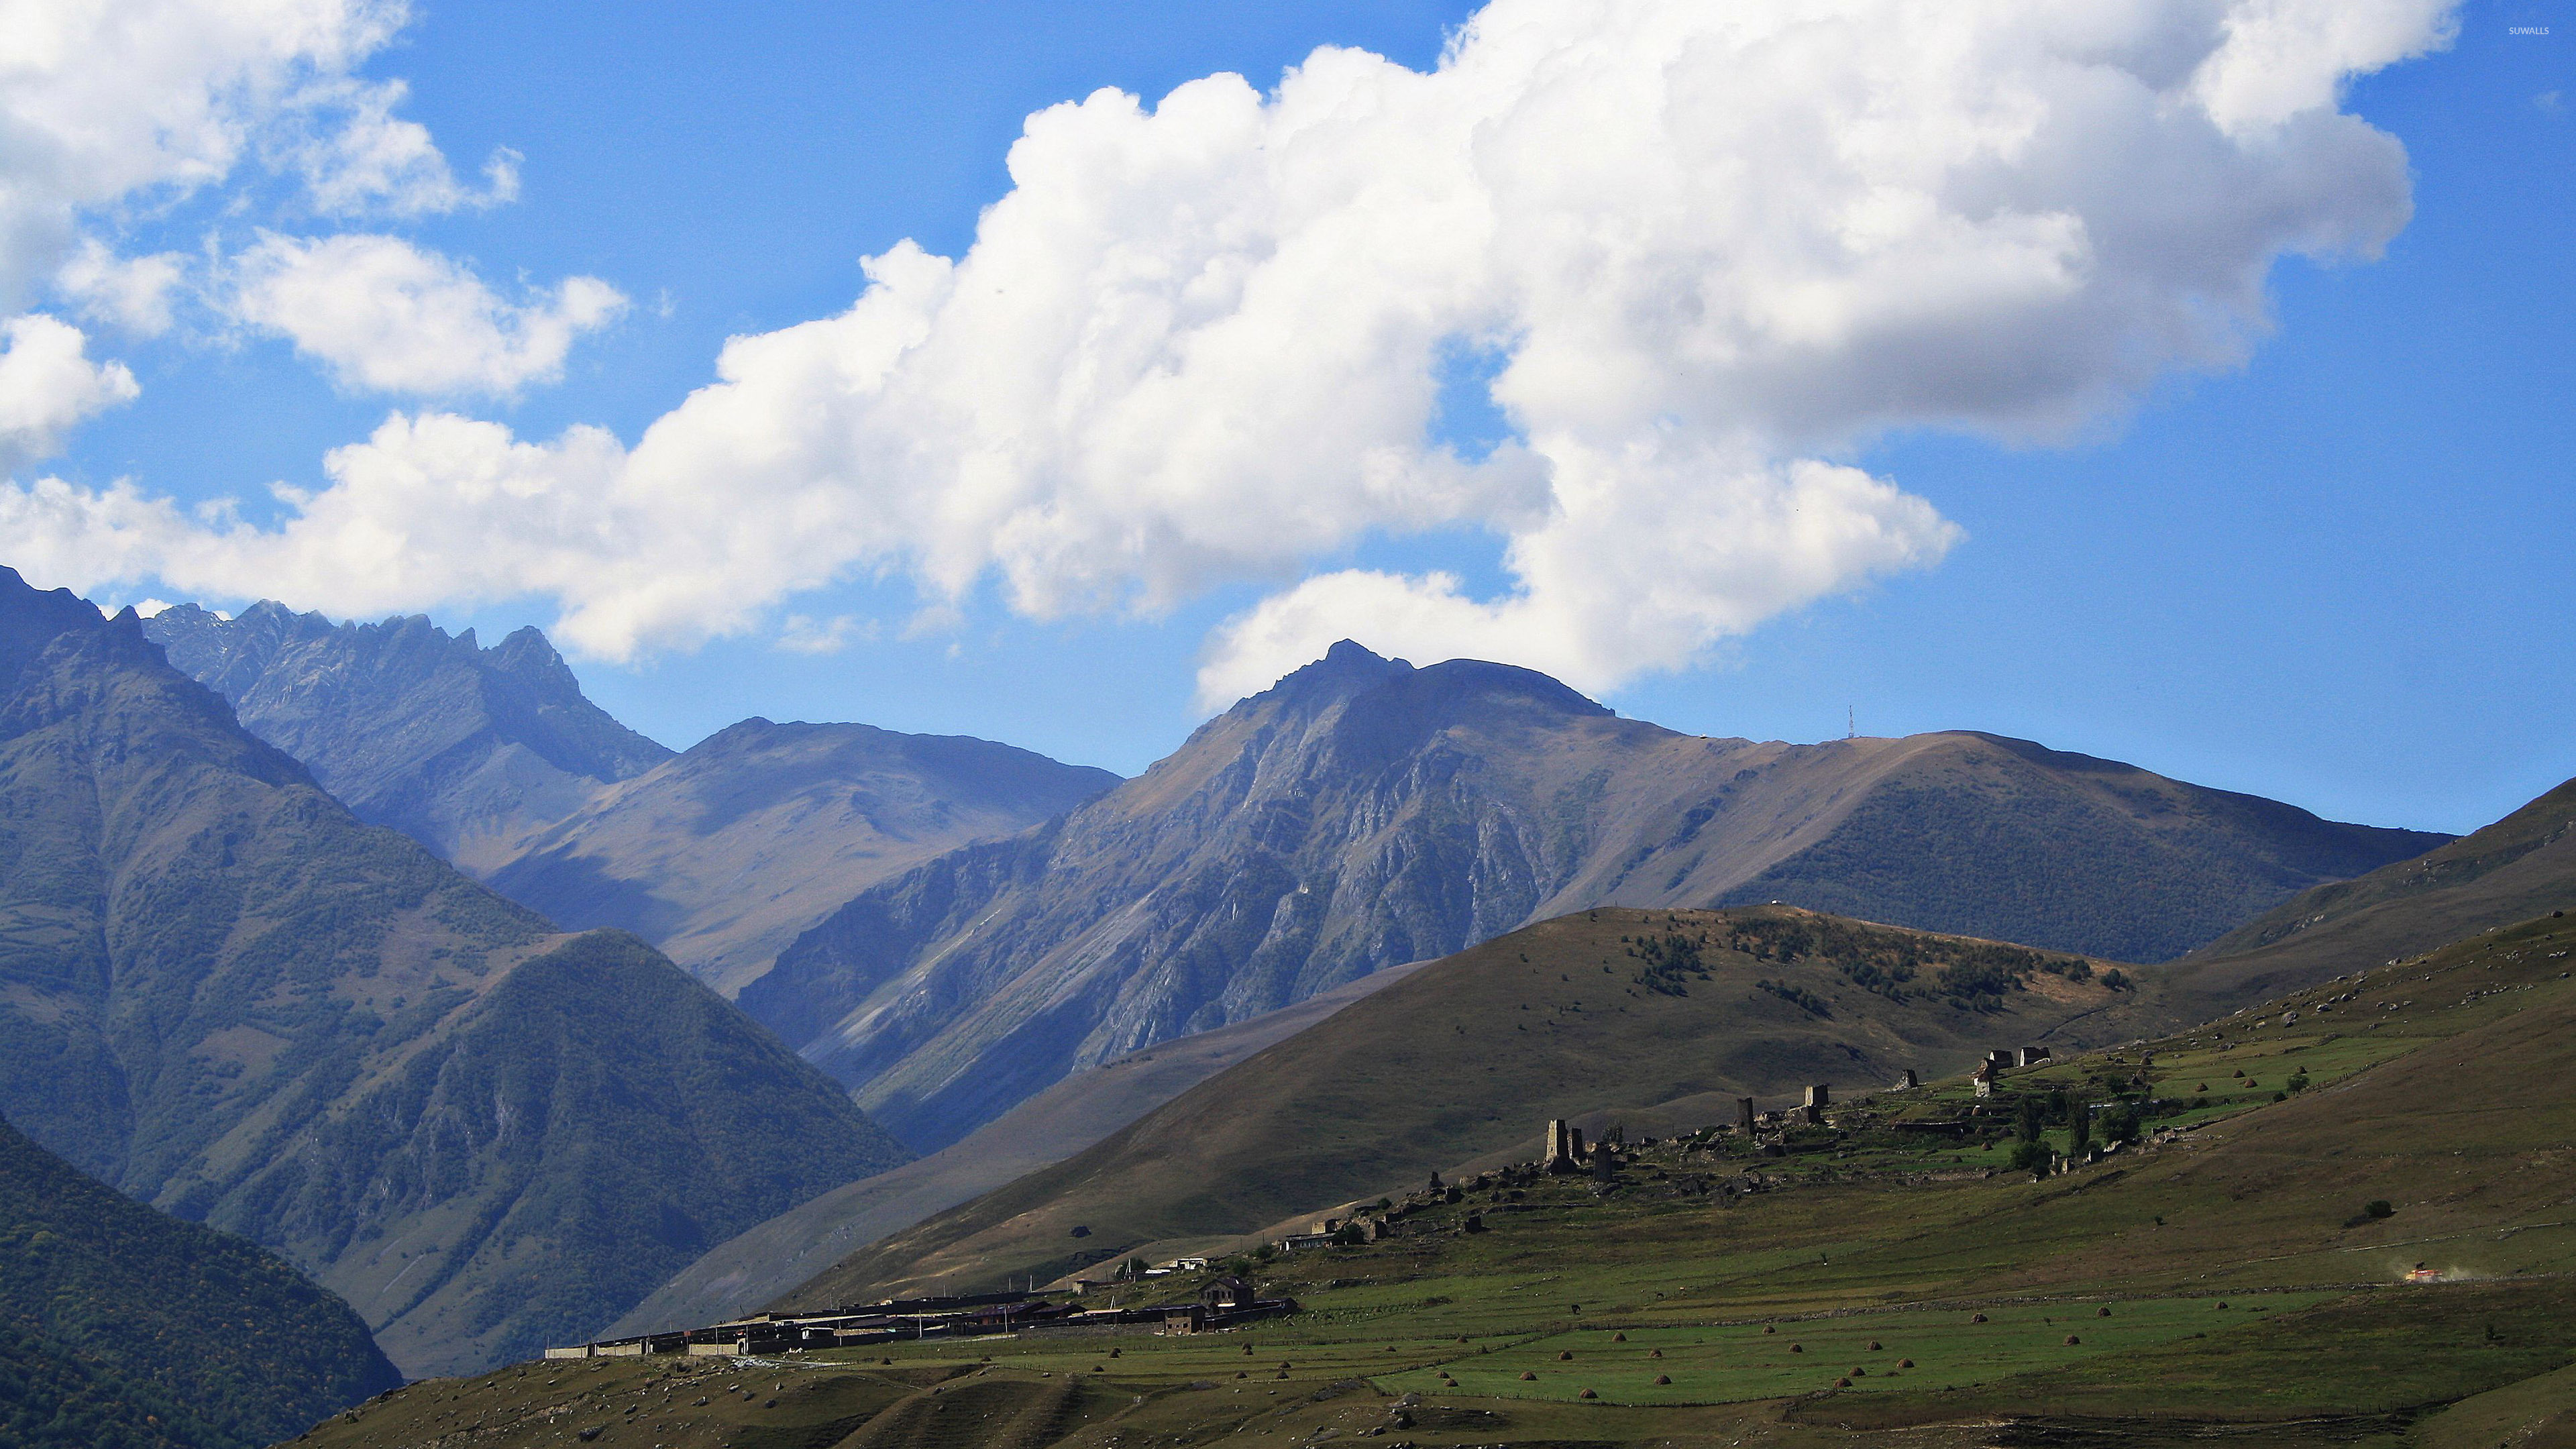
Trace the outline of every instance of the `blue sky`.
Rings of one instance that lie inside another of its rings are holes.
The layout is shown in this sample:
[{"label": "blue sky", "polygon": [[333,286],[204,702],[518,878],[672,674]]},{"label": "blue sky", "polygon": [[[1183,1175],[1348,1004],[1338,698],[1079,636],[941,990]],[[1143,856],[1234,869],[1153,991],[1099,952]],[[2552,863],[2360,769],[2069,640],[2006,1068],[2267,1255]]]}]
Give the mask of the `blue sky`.
[{"label": "blue sky", "polygon": [[[1841,734],[1973,728],[2026,737],[2369,822],[2469,830],[2575,772],[2576,518],[2571,229],[2576,229],[2576,19],[2559,0],[2464,6],[2452,45],[2354,80],[2342,107],[2404,143],[2414,212],[2378,260],[2282,258],[2267,273],[2272,327],[2237,366],[2170,361],[2114,403],[2027,442],[1993,422],[1909,418],[1787,450],[1867,473],[1931,507],[1955,530],[1911,566],[1863,559],[1817,598],[1788,600],[1671,666],[1637,664],[1597,690],[1619,711],[1694,732],[1807,741]],[[229,497],[255,525],[279,521],[269,483],[322,490],[326,452],[367,437],[390,411],[442,406],[540,441],[586,423],[627,445],[711,376],[724,342],[844,311],[866,283],[859,263],[910,237],[938,256],[964,256],[983,210],[1013,189],[1003,158],[1031,112],[1111,86],[1157,101],[1178,84],[1231,70],[1266,88],[1319,44],[1359,47],[1424,71],[1473,6],[1201,4],[612,8],[430,3],[356,74],[409,83],[402,105],[466,179],[499,147],[518,156],[515,198],[345,223],[454,259],[503,296],[532,297],[568,275],[600,277],[630,305],[571,344],[557,378],[457,401],[352,385],[272,331],[206,324],[128,338],[94,326],[91,352],[129,365],[141,396],[87,418],[51,456],[17,469],[94,490],[122,478],[185,505]],[[624,720],[678,747],[749,714],[983,735],[1131,773],[1167,751],[1203,716],[1197,681],[1227,623],[1317,574],[1451,572],[1475,599],[1511,590],[1502,513],[1409,525],[1360,522],[1293,557],[1197,570],[1158,613],[1082,612],[1039,620],[988,570],[949,614],[907,631],[925,596],[902,567],[854,562],[832,583],[761,604],[754,628],[708,639],[650,636],[625,660],[573,651],[589,692]],[[120,254],[244,255],[264,229],[315,236],[339,224],[248,182],[86,212]],[[1473,465],[1510,425],[1482,395],[1498,354],[1455,345],[1432,429]],[[450,627],[556,623],[563,599],[539,591],[423,605]],[[845,620],[837,653],[781,649],[779,619]],[[1668,573],[1686,564],[1611,549],[1591,566]],[[146,576],[91,588],[100,597],[180,596]]]}]

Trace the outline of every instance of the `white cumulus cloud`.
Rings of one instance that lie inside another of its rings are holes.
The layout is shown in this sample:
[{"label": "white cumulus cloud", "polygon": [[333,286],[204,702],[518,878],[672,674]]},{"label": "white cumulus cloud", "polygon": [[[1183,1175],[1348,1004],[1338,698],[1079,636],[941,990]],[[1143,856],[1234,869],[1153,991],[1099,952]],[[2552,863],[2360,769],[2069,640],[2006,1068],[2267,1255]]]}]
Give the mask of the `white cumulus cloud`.
[{"label": "white cumulus cloud", "polygon": [[121,259],[96,238],[88,238],[58,272],[55,285],[90,319],[109,323],[137,336],[156,336],[170,329],[173,321],[171,298],[186,276],[186,259],[172,252]]},{"label": "white cumulus cloud", "polygon": [[0,306],[16,304],[69,256],[83,215],[135,201],[155,203],[225,182],[247,156],[266,156],[304,184],[307,204],[325,211],[379,210],[410,215],[505,196],[514,186],[506,153],[482,189],[461,186],[422,128],[391,114],[403,95],[398,83],[356,80],[353,68],[389,43],[410,17],[401,0],[174,0],[0,0]]},{"label": "white cumulus cloud", "polygon": [[344,234],[316,240],[267,235],[233,262],[228,311],[242,323],[289,338],[299,350],[323,363],[343,385],[360,389],[421,394],[512,394],[528,383],[556,380],[575,338],[615,320],[629,305],[621,293],[597,277],[575,276],[523,303],[508,302],[452,260],[390,235]]},{"label": "white cumulus cloud", "polygon": [[[793,594],[863,571],[906,570],[937,609],[991,579],[1022,614],[1163,609],[1223,581],[1275,579],[1283,590],[1218,631],[1201,684],[1211,702],[1275,676],[1344,634],[1423,660],[1463,653],[1536,664],[1594,688],[1691,660],[1778,612],[1941,557],[1959,535],[1928,502],[1848,465],[1853,448],[1892,427],[2050,440],[2121,408],[2166,370],[2234,364],[2268,327],[2264,279],[2281,254],[2370,257],[2408,218],[2403,147],[2339,106],[2346,82],[2446,41],[2446,0],[1956,0],[1492,0],[1426,74],[1356,50],[1320,49],[1267,94],[1231,75],[1190,82],[1152,106],[1110,90],[1033,115],[1009,157],[1012,186],[953,260],[906,243],[868,260],[866,290],[844,314],[728,343],[708,384],[627,445],[593,428],[536,443],[448,414],[401,415],[328,459],[329,483],[272,530],[190,518],[139,491],[41,483],[0,493],[0,519],[87,582],[151,575],[196,592],[277,594],[342,613],[546,594],[572,644],[612,658],[755,627]],[[1365,538],[1469,526],[1497,537],[1512,584],[1484,599],[1437,575],[1302,571]],[[425,356],[371,381],[356,358],[402,352],[380,312],[308,300],[262,314],[361,384],[436,392]],[[1446,369],[1463,352],[1500,359],[1488,393],[1515,436],[1486,455],[1442,445],[1435,426]],[[466,306],[460,391],[501,372],[528,322]],[[321,244],[274,242],[292,272]]]},{"label": "white cumulus cloud", "polygon": [[0,472],[53,453],[72,426],[95,413],[138,396],[140,390],[130,371],[120,362],[93,362],[86,354],[86,338],[79,329],[45,314],[27,314],[0,322],[0,337],[7,345],[0,352]]}]

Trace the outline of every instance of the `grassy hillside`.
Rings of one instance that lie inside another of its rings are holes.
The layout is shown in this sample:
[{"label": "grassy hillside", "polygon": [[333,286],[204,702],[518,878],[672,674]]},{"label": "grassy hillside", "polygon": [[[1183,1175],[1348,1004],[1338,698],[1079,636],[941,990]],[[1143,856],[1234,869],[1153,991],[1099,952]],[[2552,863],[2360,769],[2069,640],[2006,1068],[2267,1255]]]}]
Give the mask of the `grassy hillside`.
[{"label": "grassy hillside", "polygon": [[395,1361],[413,1372],[474,1367],[607,1322],[708,1247],[806,1198],[907,1156],[823,1077],[640,941],[615,935],[569,940],[396,833],[358,822],[287,755],[243,732],[220,697],[169,668],[130,613],[112,621],[69,593],[39,594],[0,570],[0,1109],[33,1139],[130,1195],[271,1247],[357,1306]]},{"label": "grassy hillside", "polygon": [[2419,857],[2386,866],[2352,880],[2319,886],[2232,930],[2192,956],[2182,980],[2209,983],[2209,989],[2259,988],[2338,961],[2381,961],[2426,950],[2490,926],[2576,905],[2576,782],[2570,780],[2497,822]]},{"label": "grassy hillside", "polygon": [[283,1438],[402,1382],[353,1311],[247,1240],[180,1221],[134,1203],[0,1123],[0,1444],[36,1449],[249,1449]]},{"label": "grassy hillside", "polygon": [[712,1249],[604,1332],[601,1337],[619,1337],[719,1321],[755,1311],[858,1249],[1073,1155],[1227,1068],[1431,964],[1394,967],[1250,1021],[1178,1039],[1059,1082],[963,1140],[939,1152],[815,1197]]},{"label": "grassy hillside", "polygon": [[799,1303],[857,1301],[946,1281],[953,1288],[1035,1273],[1043,1279],[1150,1244],[1224,1239],[1295,1213],[1421,1181],[1431,1171],[1534,1140],[1546,1119],[1703,1098],[1705,1111],[1731,1111],[1732,1094],[1761,1094],[1772,1107],[1807,1082],[1867,1090],[1907,1070],[1959,1071],[1990,1048],[2040,1040],[2102,1040],[2132,994],[2110,989],[2108,969],[2079,958],[1761,907],[1719,912],[1596,910],[1528,927],[1433,965],[1200,1085],[1079,1155],[864,1249],[788,1297]]},{"label": "grassy hillside", "polygon": [[[1418,1198],[1392,1238],[1242,1264],[1305,1306],[1297,1317],[1211,1335],[899,1344],[750,1361],[631,1360],[533,1366],[465,1384],[418,1386],[309,1436],[316,1449],[426,1440],[472,1416],[495,1449],[596,1428],[598,1444],[779,1445],[1288,1446],[1362,1436],[1427,1448],[1499,1443],[1988,1446],[2444,1446],[2562,1443],[2576,1423],[2576,1225],[2575,1100],[2562,1087],[2576,1060],[2576,928],[2546,917],[2169,1036],[2078,1055],[2009,1078],[1986,1112],[1958,1079],[1846,1102],[1817,1150],[1770,1158],[1727,1136],[1668,1139],[1630,1151],[1612,1183],[1550,1177],[1472,1181],[1456,1204]],[[2005,1169],[2027,1101],[2047,1142],[2070,1145],[2060,1102],[2141,1113],[2148,1136],[2097,1163],[2043,1178]],[[1179,1274],[1140,1291],[1178,1299],[1199,1285]],[[1965,1136],[1905,1131],[1906,1122],[1958,1122]]]}]

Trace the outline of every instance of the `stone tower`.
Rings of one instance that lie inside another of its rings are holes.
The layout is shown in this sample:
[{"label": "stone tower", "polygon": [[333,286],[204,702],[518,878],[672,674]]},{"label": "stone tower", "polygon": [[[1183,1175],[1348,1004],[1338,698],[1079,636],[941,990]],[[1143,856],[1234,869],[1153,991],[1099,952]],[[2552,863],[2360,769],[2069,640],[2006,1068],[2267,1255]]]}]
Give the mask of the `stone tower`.
[{"label": "stone tower", "polygon": [[1548,1124],[1546,1153],[1543,1169],[1551,1172],[1580,1170],[1585,1156],[1582,1131],[1563,1119],[1555,1119]]}]

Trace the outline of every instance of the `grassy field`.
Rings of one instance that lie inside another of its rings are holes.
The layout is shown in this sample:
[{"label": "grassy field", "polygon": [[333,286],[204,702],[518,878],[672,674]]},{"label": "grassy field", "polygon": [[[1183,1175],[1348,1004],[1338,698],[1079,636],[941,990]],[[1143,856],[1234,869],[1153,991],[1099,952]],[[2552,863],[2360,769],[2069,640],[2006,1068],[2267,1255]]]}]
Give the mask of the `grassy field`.
[{"label": "grassy field", "polygon": [[[2165,1038],[2101,1050],[2013,1074],[1983,1103],[1959,1080],[1848,1102],[1825,1150],[1771,1158],[1727,1137],[1675,1136],[1632,1151],[1613,1185],[1576,1177],[1497,1182],[1410,1214],[1385,1241],[1251,1261],[1264,1290],[1295,1295],[1302,1313],[1238,1331],[1194,1336],[936,1341],[747,1361],[592,1361],[416,1386],[308,1436],[314,1446],[579,1443],[676,1449],[1006,1445],[1154,1449],[1378,1439],[1395,1446],[1692,1444],[1972,1446],[2206,1444],[2424,1446],[2564,1443],[2576,1393],[2576,1068],[2576,930],[2546,917]],[[1956,1119],[1987,1133],[2058,1096],[2149,1104],[2143,1139],[2093,1164],[2046,1176],[1992,1167],[2002,1143],[1924,1145],[1897,1124]],[[1159,1297],[1194,1293],[1197,1280],[1182,1274],[1145,1285]]]},{"label": "grassy field", "polygon": [[[2056,1029],[2070,1039],[2110,1040],[2140,994],[2108,986],[2109,963],[1757,906],[1725,911],[1589,910],[1514,932],[1433,965],[1199,1085],[1078,1155],[861,1249],[782,1301],[828,1304],[1069,1274],[1135,1252],[1164,1258],[1262,1230],[1287,1216],[1375,1197],[1482,1155],[1527,1152],[1550,1117],[1584,1118],[1698,1096],[1731,1117],[1733,1094],[1762,1092],[1777,1107],[1779,1082],[1886,1083],[1904,1070],[1961,1071],[1993,1044],[2033,1040]],[[1688,963],[1660,966],[1664,942],[1686,941]]]}]

